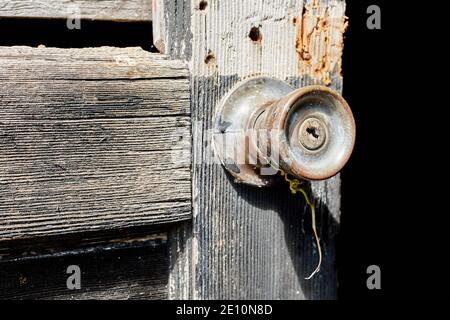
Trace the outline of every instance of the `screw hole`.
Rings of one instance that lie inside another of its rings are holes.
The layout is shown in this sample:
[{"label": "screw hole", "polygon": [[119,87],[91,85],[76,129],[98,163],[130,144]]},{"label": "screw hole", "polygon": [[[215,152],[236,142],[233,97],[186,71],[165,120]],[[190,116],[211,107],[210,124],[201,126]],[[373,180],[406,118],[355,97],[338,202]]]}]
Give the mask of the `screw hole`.
[{"label": "screw hole", "polygon": [[208,4],[207,1],[203,1],[205,0],[201,1],[200,0],[199,6],[199,10],[203,11],[204,10],[206,9]]},{"label": "screw hole", "polygon": [[262,35],[259,27],[252,27],[249,34],[250,39],[255,42],[261,42],[262,39]]},{"label": "screw hole", "polygon": [[216,60],[214,55],[210,50],[205,58],[204,62],[207,64],[211,64],[216,62],[214,61]]}]

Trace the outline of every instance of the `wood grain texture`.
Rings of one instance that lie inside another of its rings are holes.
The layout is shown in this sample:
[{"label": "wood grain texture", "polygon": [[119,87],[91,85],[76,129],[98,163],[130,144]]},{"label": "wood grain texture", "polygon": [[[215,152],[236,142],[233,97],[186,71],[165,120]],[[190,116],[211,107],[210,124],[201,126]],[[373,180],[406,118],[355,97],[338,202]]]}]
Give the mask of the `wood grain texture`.
[{"label": "wood grain texture", "polygon": [[152,27],[153,43],[160,53],[166,54],[166,41],[167,43],[166,35],[167,33],[165,29],[165,24],[166,20],[164,15],[168,11],[164,9],[165,1],[163,0],[153,0],[153,4],[152,11],[153,14]]},{"label": "wood grain texture", "polygon": [[167,238],[167,233],[171,224],[158,224],[154,225],[125,228],[118,230],[114,229],[95,231],[91,231],[73,234],[64,234],[35,238],[14,239],[6,241],[0,241],[0,262],[10,261],[35,260],[57,254],[60,256],[70,254],[71,252],[92,251],[96,248],[105,248],[114,247],[115,249],[123,247],[129,247],[142,242],[147,241]]},{"label": "wood grain texture", "polygon": [[65,19],[71,17],[79,17],[80,19],[99,20],[124,21],[151,21],[152,17],[152,7],[151,0],[0,0],[0,17],[29,18],[38,18]]},{"label": "wood grain texture", "polygon": [[[312,84],[325,84],[341,92],[340,62],[342,51],[342,37],[345,27],[345,2],[341,0],[279,0],[271,1],[257,0],[245,1],[235,0],[225,1],[209,0],[205,10],[200,10],[199,1],[167,1],[165,5],[167,53],[176,58],[185,58],[189,63],[191,74],[191,99],[193,134],[193,201],[193,215],[192,228],[188,224],[171,232],[171,238],[178,245],[171,245],[171,273],[169,283],[169,297],[173,299],[186,298],[217,299],[336,299],[337,287],[335,242],[339,226],[340,206],[340,180],[339,175],[327,181],[311,183],[310,190],[316,200],[318,230],[324,255],[321,272],[309,281],[305,279],[315,267],[318,257],[311,227],[311,216],[302,198],[291,195],[286,185],[268,189],[260,189],[238,184],[217,164],[207,164],[212,151],[211,138],[207,133],[212,127],[212,118],[219,100],[240,80],[256,75],[273,76],[284,80],[296,87]],[[249,36],[251,28],[257,28],[261,36],[260,41],[253,41]],[[317,23],[317,30],[309,27]]]},{"label": "wood grain texture", "polygon": [[[44,255],[30,256],[23,256],[12,260],[4,259],[0,260],[0,299],[44,299],[48,300],[57,299],[71,300],[86,299],[104,299],[113,300],[136,299],[167,299],[168,270],[169,266],[167,239],[167,235],[163,234],[147,235],[140,238],[135,235],[133,238],[125,239],[118,237],[111,243],[59,251]],[[77,290],[68,290],[66,283],[67,279],[70,275],[65,272],[70,265],[76,265],[80,267],[81,273],[81,288]]]},{"label": "wood grain texture", "polygon": [[189,219],[191,214],[189,83],[183,64],[136,48],[58,49],[14,47],[0,49],[0,160],[0,240],[15,239],[174,222]]}]

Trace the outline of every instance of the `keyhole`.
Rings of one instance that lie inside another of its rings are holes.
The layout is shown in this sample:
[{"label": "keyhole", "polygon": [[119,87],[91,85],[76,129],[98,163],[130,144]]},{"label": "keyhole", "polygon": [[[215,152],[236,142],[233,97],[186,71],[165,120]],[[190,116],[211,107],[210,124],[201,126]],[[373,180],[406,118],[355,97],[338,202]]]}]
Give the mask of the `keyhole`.
[{"label": "keyhole", "polygon": [[326,133],[326,126],[324,122],[319,119],[315,118],[307,118],[301,125],[299,129],[299,141],[306,149],[311,150],[317,150],[321,148],[325,143],[327,134]]},{"label": "keyhole", "polygon": [[308,127],[306,130],[308,134],[312,135],[314,138],[318,139],[319,137],[319,135],[317,131],[317,128],[313,127]]}]

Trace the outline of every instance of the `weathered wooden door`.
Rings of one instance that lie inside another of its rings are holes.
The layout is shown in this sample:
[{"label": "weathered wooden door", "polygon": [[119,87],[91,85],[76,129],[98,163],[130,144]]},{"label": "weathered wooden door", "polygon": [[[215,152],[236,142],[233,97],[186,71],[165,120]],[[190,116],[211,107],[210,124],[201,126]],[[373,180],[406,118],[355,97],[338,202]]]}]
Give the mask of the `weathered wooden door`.
[{"label": "weathered wooden door", "polygon": [[154,21],[147,35],[160,53],[151,53],[138,48],[60,48],[7,46],[0,48],[0,298],[82,299],[87,298],[120,299],[322,299],[335,298],[337,293],[335,241],[339,225],[340,205],[340,176],[310,184],[310,191],[317,204],[317,222],[323,257],[321,271],[309,281],[305,279],[317,265],[318,253],[311,227],[311,217],[303,198],[290,193],[287,185],[258,188],[236,183],[220,164],[209,161],[214,157],[211,140],[214,113],[221,98],[238,82],[252,76],[268,76],[282,80],[296,88],[317,83],[342,91],[341,59],[346,21],[344,0],[201,0],[59,1],[0,1],[0,18],[67,18],[71,25],[88,20]]}]

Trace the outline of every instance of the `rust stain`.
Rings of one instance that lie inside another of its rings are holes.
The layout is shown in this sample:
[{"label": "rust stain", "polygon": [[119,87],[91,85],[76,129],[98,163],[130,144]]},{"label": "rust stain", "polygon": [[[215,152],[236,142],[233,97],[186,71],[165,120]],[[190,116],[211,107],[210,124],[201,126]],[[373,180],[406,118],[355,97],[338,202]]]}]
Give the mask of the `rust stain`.
[{"label": "rust stain", "polygon": [[321,0],[313,0],[312,4],[312,8],[315,9],[319,8],[319,1]]},{"label": "rust stain", "polygon": [[343,37],[348,25],[347,17],[341,14],[333,8],[328,6],[323,9],[320,5],[320,1],[312,0],[305,4],[303,10],[301,17],[301,22],[299,25],[296,40],[295,47],[299,57],[299,72],[302,74],[307,74],[312,78],[315,83],[320,83],[326,85],[330,85],[333,74],[341,75],[341,59],[343,48]]},{"label": "rust stain", "polygon": [[309,48],[308,44],[310,43],[310,39],[312,32],[307,32],[307,24],[309,20],[310,15],[309,14],[310,11],[306,5],[305,6],[302,14],[301,23],[297,36],[296,43],[296,49],[299,55],[300,59],[304,61],[308,64],[310,64],[312,56],[309,52]]}]

